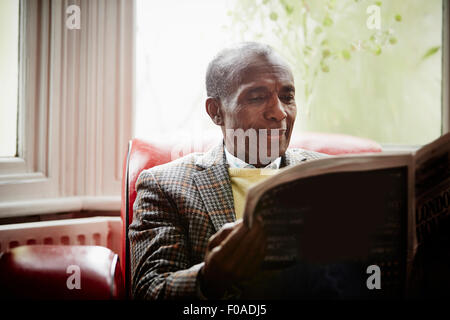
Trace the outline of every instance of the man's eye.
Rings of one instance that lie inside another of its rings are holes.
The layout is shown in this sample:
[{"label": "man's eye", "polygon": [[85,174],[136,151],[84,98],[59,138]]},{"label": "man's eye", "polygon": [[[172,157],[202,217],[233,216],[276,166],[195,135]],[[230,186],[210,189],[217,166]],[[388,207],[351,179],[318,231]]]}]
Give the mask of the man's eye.
[{"label": "man's eye", "polygon": [[255,97],[251,97],[249,100],[252,102],[259,102],[265,100],[266,97],[264,96],[259,96]]},{"label": "man's eye", "polygon": [[294,96],[292,95],[284,95],[280,97],[281,100],[287,102],[293,102],[294,100]]}]

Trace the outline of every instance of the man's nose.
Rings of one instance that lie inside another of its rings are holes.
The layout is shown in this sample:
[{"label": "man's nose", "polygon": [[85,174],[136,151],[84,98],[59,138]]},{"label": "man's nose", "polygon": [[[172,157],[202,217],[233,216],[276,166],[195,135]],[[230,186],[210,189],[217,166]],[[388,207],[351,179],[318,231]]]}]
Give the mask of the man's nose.
[{"label": "man's nose", "polygon": [[285,119],[287,116],[286,112],[284,110],[284,106],[282,102],[280,100],[278,96],[277,96],[268,104],[264,113],[264,116],[266,120],[275,121],[279,122]]}]

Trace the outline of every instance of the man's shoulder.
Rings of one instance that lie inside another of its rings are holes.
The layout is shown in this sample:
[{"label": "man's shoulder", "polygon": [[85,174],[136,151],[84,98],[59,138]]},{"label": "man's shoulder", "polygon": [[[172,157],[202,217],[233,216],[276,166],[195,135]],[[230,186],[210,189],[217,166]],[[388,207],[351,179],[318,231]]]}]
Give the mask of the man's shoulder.
[{"label": "man's shoulder", "polygon": [[193,176],[196,172],[201,171],[215,164],[223,163],[224,159],[223,148],[222,142],[205,152],[194,152],[167,163],[152,167],[141,172],[141,176],[152,178],[155,178],[160,181],[175,182],[179,183],[181,181],[191,181]]},{"label": "man's shoulder", "polygon": [[302,162],[314,160],[323,158],[330,157],[330,155],[314,151],[307,150],[299,148],[289,148],[286,152],[286,158],[289,165],[294,165]]},{"label": "man's shoulder", "polygon": [[203,157],[204,153],[199,152],[195,152],[182,157],[160,165],[155,166],[151,168],[143,170],[140,175],[152,175],[156,177],[160,177],[173,175],[182,176],[198,170],[196,163]]}]

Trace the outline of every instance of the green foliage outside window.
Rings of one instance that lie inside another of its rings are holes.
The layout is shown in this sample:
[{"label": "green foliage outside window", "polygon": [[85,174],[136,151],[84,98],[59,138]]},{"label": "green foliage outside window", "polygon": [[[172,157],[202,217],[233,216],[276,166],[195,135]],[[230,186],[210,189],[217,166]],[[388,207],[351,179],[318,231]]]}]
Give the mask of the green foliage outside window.
[{"label": "green foliage outside window", "polygon": [[[424,144],[441,135],[441,72],[442,0],[392,0],[388,1],[346,0],[238,0],[229,13],[230,21],[229,28],[236,40],[243,41],[253,40],[268,43],[287,59],[293,69],[296,81],[298,114],[296,131],[316,131],[342,133],[370,138],[385,144]],[[380,13],[379,28],[375,28],[369,23],[378,7]]]}]

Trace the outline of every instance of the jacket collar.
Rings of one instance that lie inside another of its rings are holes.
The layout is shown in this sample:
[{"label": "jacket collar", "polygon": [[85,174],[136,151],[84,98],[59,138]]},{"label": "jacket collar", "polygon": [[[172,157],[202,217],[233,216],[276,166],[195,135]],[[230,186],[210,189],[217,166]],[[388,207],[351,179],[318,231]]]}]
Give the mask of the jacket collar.
[{"label": "jacket collar", "polygon": [[201,156],[199,157],[195,163],[195,165],[201,169],[206,169],[211,167],[215,165],[225,165],[227,164],[225,155],[224,150],[223,142],[209,150]]},{"label": "jacket collar", "polygon": [[[223,165],[227,166],[227,162],[223,142],[220,143],[208,151],[196,161],[195,165],[201,169],[205,169],[215,165]],[[280,168],[283,167],[292,166],[307,160],[297,149],[288,149],[285,153],[281,158],[281,163]]]}]

